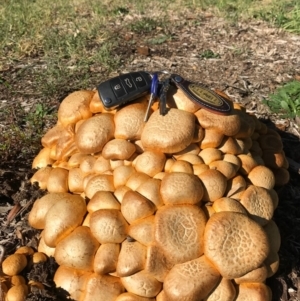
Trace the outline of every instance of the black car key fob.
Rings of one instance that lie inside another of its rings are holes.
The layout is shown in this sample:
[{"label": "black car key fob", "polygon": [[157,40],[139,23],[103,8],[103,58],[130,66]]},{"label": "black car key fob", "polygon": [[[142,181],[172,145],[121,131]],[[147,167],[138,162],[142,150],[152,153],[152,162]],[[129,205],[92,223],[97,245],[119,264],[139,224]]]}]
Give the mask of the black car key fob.
[{"label": "black car key fob", "polygon": [[150,73],[143,71],[134,72],[121,75],[117,77],[112,78],[100,84],[97,89],[101,100],[104,106],[108,110],[112,110],[119,106],[123,105],[145,94],[150,92],[152,77]]}]

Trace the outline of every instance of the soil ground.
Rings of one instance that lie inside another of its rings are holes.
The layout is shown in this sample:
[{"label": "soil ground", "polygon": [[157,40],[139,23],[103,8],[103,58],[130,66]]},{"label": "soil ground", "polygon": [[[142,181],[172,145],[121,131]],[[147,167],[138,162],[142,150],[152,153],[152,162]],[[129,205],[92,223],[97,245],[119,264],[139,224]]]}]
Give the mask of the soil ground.
[{"label": "soil ground", "polygon": [[[157,27],[145,32],[129,31],[122,26],[136,17],[127,15],[121,22],[107,24],[113,34],[114,45],[113,54],[120,59],[121,65],[111,74],[99,64],[92,65],[87,75],[89,86],[84,88],[93,89],[103,80],[121,73],[139,70],[166,70],[173,73],[177,73],[187,78],[224,91],[235,101],[245,106],[249,112],[256,114],[262,121],[279,132],[282,138],[286,155],[294,162],[296,167],[290,169],[290,183],[277,189],[280,201],[274,215],[274,219],[280,230],[282,241],[279,253],[280,265],[278,272],[266,282],[273,291],[273,301],[295,301],[300,299],[300,177],[297,171],[297,162],[300,163],[300,149],[298,125],[295,120],[281,118],[271,113],[262,101],[279,86],[300,76],[300,36],[287,33],[262,22],[254,21],[232,24],[208,13],[201,16],[190,14],[183,20],[174,18],[173,23],[166,27]],[[16,138],[8,151],[0,153],[0,244],[4,246],[6,256],[22,245],[37,246],[39,232],[31,228],[27,223],[27,217],[34,201],[45,193],[30,185],[28,181],[33,173],[31,169],[31,162],[41,146],[37,143],[30,152],[22,153],[22,147]],[[55,91],[50,97],[40,93],[36,84],[36,70],[43,67],[43,63],[37,55],[25,57],[20,61],[11,63],[0,71],[1,80],[0,89],[0,134],[4,135],[7,128],[13,123],[18,122],[18,113],[14,116],[12,112],[18,112],[21,106],[26,112],[37,103],[43,103],[56,112],[62,99],[71,92],[82,89],[79,78],[75,76],[73,81]],[[46,288],[46,292],[34,291],[29,295],[28,300],[63,300],[54,288],[52,278],[57,265],[51,261],[23,273],[27,278],[42,281]],[[44,121],[42,134],[55,123],[55,117]],[[25,123],[21,126],[24,131],[28,130]],[[9,82],[11,88],[7,88],[4,82]],[[4,116],[9,108],[10,116]],[[32,136],[36,139],[40,139],[40,135]],[[18,214],[11,214],[14,209]]]}]

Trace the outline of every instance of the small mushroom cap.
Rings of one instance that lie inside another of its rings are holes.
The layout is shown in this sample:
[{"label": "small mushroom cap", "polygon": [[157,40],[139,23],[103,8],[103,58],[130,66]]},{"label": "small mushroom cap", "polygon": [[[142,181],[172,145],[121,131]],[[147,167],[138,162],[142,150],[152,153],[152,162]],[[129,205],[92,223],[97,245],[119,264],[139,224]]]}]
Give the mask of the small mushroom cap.
[{"label": "small mushroom cap", "polygon": [[47,183],[47,188],[48,192],[58,193],[61,192],[68,192],[68,177],[69,171],[63,168],[58,168],[53,168],[50,172],[49,177]]},{"label": "small mushroom cap", "polygon": [[288,183],[290,179],[290,175],[287,169],[283,168],[281,168],[273,170],[274,175],[275,179],[275,185],[278,186],[283,186]]},{"label": "small mushroom cap", "polygon": [[70,298],[74,299],[75,300],[79,300],[82,296],[82,288],[85,287],[86,282],[88,277],[90,274],[83,270],[79,270],[71,268],[64,266],[60,265],[62,266],[59,266],[55,273],[54,277],[54,281],[57,288],[60,288],[66,291],[70,294]]},{"label": "small mushroom cap", "polygon": [[132,293],[127,292],[118,296],[116,300],[115,298],[115,301],[156,301],[156,298],[150,298],[142,297]]},{"label": "small mushroom cap", "polygon": [[218,148],[219,146],[222,142],[224,137],[223,133],[218,132],[216,129],[205,129],[204,136],[204,137],[200,144],[201,149],[212,148]]},{"label": "small mushroom cap", "polygon": [[271,195],[267,189],[260,187],[250,185],[244,192],[241,197],[240,203],[245,207],[249,214],[252,219],[262,226],[266,225],[270,221],[273,216],[274,211],[274,207]]},{"label": "small mushroom cap", "polygon": [[233,199],[239,200],[244,191],[246,190],[247,184],[245,180],[241,175],[237,175],[237,176],[229,180],[228,179],[225,195]]},{"label": "small mushroom cap", "polygon": [[139,193],[145,197],[149,200],[158,208],[164,205],[162,198],[160,194],[161,180],[152,178],[150,178],[141,184],[136,190]]},{"label": "small mushroom cap", "polygon": [[276,224],[273,220],[270,220],[264,227],[264,231],[266,232],[269,242],[270,246],[270,250],[273,252],[278,252],[281,244],[281,238],[279,230]]},{"label": "small mushroom cap", "polygon": [[195,127],[194,134],[192,142],[195,143],[201,143],[202,139],[203,141],[204,135],[204,130],[200,125],[196,124],[195,123]]},{"label": "small mushroom cap", "polygon": [[252,270],[257,268],[262,265],[262,264],[267,257],[269,252],[269,245],[267,236],[262,228],[255,222],[244,214],[233,212],[220,212],[212,215],[206,224],[204,236],[204,253],[207,257],[217,268],[223,277],[230,279],[241,277]]},{"label": "small mushroom cap", "polygon": [[128,235],[140,243],[146,246],[148,246],[153,241],[154,237],[154,217],[153,215],[146,218],[142,219],[141,219],[131,224],[128,229]]},{"label": "small mushroom cap", "polygon": [[29,290],[28,291],[28,286],[25,284],[21,284],[19,285],[11,287],[7,292],[5,301],[6,300],[9,301],[22,301],[26,300],[26,298],[28,294]]},{"label": "small mushroom cap", "polygon": [[121,186],[116,189],[114,193],[114,195],[117,199],[120,202],[118,203],[122,203],[123,198],[125,194],[129,191],[130,191],[132,190],[128,187],[124,185],[125,186]]},{"label": "small mushroom cap", "polygon": [[214,161],[221,160],[222,160],[223,156],[221,151],[213,148],[207,148],[203,150],[199,153],[199,155],[202,159],[204,162],[204,163],[208,165]]},{"label": "small mushroom cap", "polygon": [[281,152],[275,153],[274,151],[266,150],[268,151],[264,151],[262,155],[262,159],[264,160],[266,166],[272,169],[277,169],[282,167],[286,168],[288,167],[284,152],[283,151]]},{"label": "small mushroom cap", "polygon": [[94,95],[95,91],[75,91],[66,97],[62,102],[59,107],[58,112],[58,122],[64,126],[74,123],[82,119],[86,119],[92,116],[92,112],[90,111],[89,106],[91,100]]},{"label": "small mushroom cap", "polygon": [[17,275],[18,274],[26,267],[27,263],[27,259],[25,255],[24,254],[20,254],[16,253],[18,254],[13,254],[7,257],[2,263],[2,270],[4,274],[11,276]]},{"label": "small mushroom cap", "polygon": [[115,125],[115,138],[121,139],[132,140],[137,140],[141,139],[141,135],[145,125],[144,118],[147,107],[147,103],[145,102],[146,98],[140,98],[136,103],[132,103],[125,106],[116,112],[114,119]]},{"label": "small mushroom cap", "polygon": [[165,206],[158,209],[155,218],[155,239],[157,243],[162,249],[167,257],[171,258],[175,264],[184,262],[198,257],[203,254],[203,235],[206,221],[206,217],[203,211],[199,207],[187,204],[185,205],[181,205]]},{"label": "small mushroom cap", "polygon": [[113,192],[115,189],[113,183],[113,176],[111,175],[107,175],[103,174],[101,175],[96,175],[90,178],[87,183],[85,188],[85,192],[86,196],[90,199],[94,196],[97,191],[109,191]]},{"label": "small mushroom cap", "polygon": [[31,226],[37,229],[44,229],[45,227],[45,217],[51,207],[62,199],[67,197],[70,195],[67,193],[50,193],[46,195],[45,195],[39,199],[35,201],[35,202],[32,209],[29,214],[28,221]]},{"label": "small mushroom cap", "polygon": [[129,166],[121,165],[123,166],[116,167],[113,172],[113,176],[114,186],[116,188],[125,185],[130,176],[135,172],[135,170],[133,166]]},{"label": "small mushroom cap", "polygon": [[121,206],[120,204],[115,197],[112,192],[106,191],[97,191],[87,205],[87,209],[89,213],[92,213],[100,209],[116,209],[120,210]]},{"label": "small mushroom cap", "polygon": [[133,242],[125,240],[122,244],[121,250],[119,256],[116,270],[119,277],[124,277],[129,276],[144,269],[146,258],[146,247],[137,241],[133,241]]},{"label": "small mushroom cap", "polygon": [[156,243],[152,243],[147,246],[147,253],[145,266],[145,270],[155,277],[158,281],[163,282],[165,278],[171,269],[174,265],[174,262],[172,262],[172,259],[168,258],[165,254],[161,247],[159,247]]},{"label": "small mushroom cap", "polygon": [[246,301],[250,300],[261,301],[271,301],[272,297],[272,295],[270,289],[263,283],[243,283],[239,285],[237,298],[234,300],[239,301]]},{"label": "small mushroom cap", "polygon": [[64,133],[65,129],[62,125],[56,124],[55,126],[48,130],[44,136],[42,137],[41,142],[43,146],[51,149],[57,142],[60,137],[63,136],[63,131]]},{"label": "small mushroom cap", "polygon": [[105,274],[112,273],[116,271],[116,268],[120,251],[120,244],[116,243],[105,243],[100,246],[96,253],[94,260],[94,269],[95,273],[104,275]]},{"label": "small mushroom cap", "polygon": [[229,279],[223,278],[222,279],[219,284],[218,284],[214,290],[212,290],[208,297],[203,300],[205,301],[233,301],[235,298],[236,294],[236,290],[233,284]]},{"label": "small mushroom cap", "polygon": [[84,226],[78,226],[73,232],[63,239],[57,244],[54,256],[56,261],[59,265],[63,265],[72,268],[88,271],[93,271],[94,256],[99,246],[98,242],[93,236],[89,228]]},{"label": "small mushroom cap", "polygon": [[239,212],[244,214],[247,215],[247,211],[246,210],[241,203],[231,198],[223,197],[213,202],[212,207],[215,211],[216,212],[226,211]]},{"label": "small mushroom cap", "polygon": [[263,151],[270,150],[274,152],[274,153],[279,152],[280,152],[283,150],[283,146],[282,141],[279,135],[275,132],[276,133],[275,135],[273,134],[261,135],[258,140],[259,143]]},{"label": "small mushroom cap", "polygon": [[194,113],[200,109],[201,108],[200,105],[190,100],[190,98],[186,96],[182,90],[181,89],[177,89],[175,93],[172,96],[172,100],[175,102],[176,108],[181,110],[189,112]]},{"label": "small mushroom cap", "polygon": [[186,161],[180,160],[176,161],[175,161],[171,167],[169,172],[172,173],[182,173],[193,174],[193,169],[192,164]]},{"label": "small mushroom cap", "polygon": [[152,215],[155,212],[156,208],[154,204],[149,200],[137,192],[133,191],[129,191],[124,195],[121,206],[121,211],[124,217],[127,221],[130,224],[137,220],[145,218]]},{"label": "small mushroom cap", "polygon": [[11,277],[10,282],[11,286],[21,285],[22,284],[26,284],[25,278],[23,276],[19,275],[15,275]]},{"label": "small mushroom cap", "polygon": [[88,276],[82,300],[85,301],[93,301],[98,300],[100,295],[103,300],[107,300],[111,301],[115,300],[118,296],[124,292],[125,290],[119,278],[108,275],[99,275],[94,273]]},{"label": "small mushroom cap", "polygon": [[96,173],[101,174],[107,171],[111,170],[110,160],[105,159],[103,156],[99,156],[94,164],[93,168],[93,172]]},{"label": "small mushroom cap", "polygon": [[231,179],[232,178],[236,175],[236,169],[232,163],[221,160],[217,160],[209,164],[210,169],[218,170],[220,172],[225,176],[227,180]]},{"label": "small mushroom cap", "polygon": [[52,248],[48,246],[47,245],[44,240],[44,231],[42,231],[40,237],[38,248],[38,252],[41,252],[45,254],[49,257],[54,257],[55,249],[56,248]]},{"label": "small mushroom cap", "polygon": [[178,162],[179,161],[184,161],[188,162],[193,165],[196,164],[203,164],[204,162],[201,157],[195,154],[189,153],[182,155],[176,158]]},{"label": "small mushroom cap", "polygon": [[130,189],[134,191],[141,185],[149,179],[151,178],[150,176],[144,173],[140,172],[134,172],[129,178],[126,183],[126,186],[130,188]]},{"label": "small mushroom cap", "polygon": [[198,176],[202,182],[204,187],[204,190],[203,201],[210,201],[212,202],[222,197],[224,194],[226,190],[227,185],[227,181],[224,175],[218,171],[216,170],[210,169],[206,171],[205,171]]},{"label": "small mushroom cap", "polygon": [[254,185],[268,189],[272,189],[274,187],[275,183],[275,177],[272,171],[268,168],[260,165],[252,169],[248,176],[248,178],[251,182]]},{"label": "small mushroom cap", "polygon": [[94,236],[101,244],[106,243],[121,243],[126,238],[128,229],[128,225],[126,221],[120,211],[115,209],[101,209],[92,213],[90,221],[90,227],[91,231]]},{"label": "small mushroom cap", "polygon": [[[60,201],[55,203],[49,210],[45,217],[45,222],[44,239],[46,244],[50,247],[55,248],[58,242],[69,234],[77,227],[82,223],[84,215],[86,214],[86,205],[84,200],[80,195],[76,195],[66,194]],[[72,212],[72,214],[69,213]]]},{"label": "small mushroom cap", "polygon": [[237,156],[239,159],[241,163],[241,166],[239,170],[242,175],[248,175],[255,167],[259,165],[253,157],[245,154],[242,154]]},{"label": "small mushroom cap", "polygon": [[163,171],[164,166],[166,161],[166,157],[164,153],[156,151],[146,151],[136,157],[133,163],[133,165],[135,168],[137,172],[142,172],[152,177],[159,172]]},{"label": "small mushroom cap", "polygon": [[32,257],[33,264],[34,263],[46,262],[48,258],[47,257],[43,252],[35,252]]},{"label": "small mushroom cap", "polygon": [[234,280],[236,284],[256,282],[265,282],[268,273],[267,268],[265,264],[264,264],[258,268],[251,271],[242,276],[243,277],[235,278]]},{"label": "small mushroom cap", "polygon": [[244,150],[240,145],[238,142],[238,140],[232,137],[224,137],[224,138],[218,149],[223,153],[226,154],[231,154],[235,155],[242,154]]},{"label": "small mushroom cap", "polygon": [[122,139],[114,139],[106,143],[102,150],[102,156],[106,159],[110,159],[117,160],[115,159],[123,160],[128,159],[133,155],[136,150],[136,148],[134,144],[126,140]]},{"label": "small mushroom cap", "polygon": [[168,274],[165,279],[164,284],[164,291],[168,299],[174,301],[189,300],[194,301],[201,300],[207,296],[219,282],[220,276],[219,272],[216,269],[205,256],[201,256],[201,257],[187,262],[175,265]]},{"label": "small mushroom cap", "polygon": [[26,246],[23,246],[19,248],[15,251],[15,253],[20,254],[24,254],[26,256],[32,255],[34,254],[34,250],[30,247]]},{"label": "small mushroom cap", "polygon": [[69,191],[75,193],[81,193],[84,191],[84,187],[83,182],[84,184],[84,178],[88,175],[79,168],[73,168],[69,170],[68,179],[68,183]]},{"label": "small mushroom cap", "polygon": [[31,184],[37,182],[40,189],[46,189],[50,173],[52,169],[51,167],[47,166],[48,167],[41,168],[37,170],[30,180]]},{"label": "small mushroom cap", "polygon": [[209,166],[203,163],[204,164],[195,164],[193,165],[193,169],[194,175],[198,176],[199,178],[199,175],[209,169]]},{"label": "small mushroom cap", "polygon": [[176,109],[169,109],[166,115],[163,116],[159,114],[159,111],[155,111],[150,117],[144,128],[141,138],[143,146],[147,149],[167,153],[174,153],[179,152],[187,147],[192,141],[195,128],[195,116],[191,113]]},{"label": "small mushroom cap", "polygon": [[240,160],[237,156],[230,154],[225,154],[223,158],[224,161],[229,162],[235,167],[236,172],[240,169],[241,165],[241,161]]},{"label": "small mushroom cap", "polygon": [[79,167],[81,163],[85,158],[89,156],[89,155],[84,154],[80,153],[79,154],[78,152],[74,154],[69,158],[68,163],[68,167],[73,168]]},{"label": "small mushroom cap", "polygon": [[209,111],[204,109],[199,109],[195,114],[201,126],[206,129],[214,129],[223,134],[227,136],[232,136],[236,135],[239,131],[241,126],[241,119],[239,115],[238,115],[236,111],[233,111],[232,114],[228,115],[221,116],[221,115],[210,112]]},{"label": "small mushroom cap", "polygon": [[32,165],[32,167],[33,169],[42,168],[52,164],[53,162],[54,164],[54,160],[50,158],[50,155],[51,149],[46,147],[42,149],[34,159]]},{"label": "small mushroom cap", "polygon": [[90,111],[93,113],[99,113],[105,111],[105,109],[101,100],[98,92],[95,92],[90,102],[89,107]]},{"label": "small mushroom cap", "polygon": [[75,138],[75,142],[78,149],[81,153],[86,154],[90,154],[100,152],[106,143],[113,138],[114,128],[113,115],[109,114],[102,114],[94,116],[88,119],[81,125],[76,134]]},{"label": "small mushroom cap", "polygon": [[[129,276],[121,278],[122,283],[127,291],[133,293],[142,297],[147,297],[149,298],[154,297],[160,292],[162,287],[162,283],[157,280],[149,273],[144,270],[141,271]],[[143,286],[141,286],[141,283],[143,283]],[[146,287],[147,289],[144,288]]]},{"label": "small mushroom cap", "polygon": [[203,187],[201,182],[198,177],[192,174],[180,172],[175,172],[167,174],[163,179],[162,178],[160,192],[162,199],[165,204],[196,204],[200,202],[203,196]]},{"label": "small mushroom cap", "polygon": [[82,160],[80,163],[79,167],[82,172],[86,174],[91,173],[93,172],[93,168],[96,161],[96,158],[94,156],[90,155],[86,155]]}]

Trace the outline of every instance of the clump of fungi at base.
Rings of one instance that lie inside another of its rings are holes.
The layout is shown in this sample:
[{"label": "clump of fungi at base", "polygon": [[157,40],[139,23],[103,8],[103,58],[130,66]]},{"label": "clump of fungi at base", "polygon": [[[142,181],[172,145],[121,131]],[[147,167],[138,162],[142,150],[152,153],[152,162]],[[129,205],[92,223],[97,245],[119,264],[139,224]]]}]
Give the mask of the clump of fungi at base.
[{"label": "clump of fungi at base", "polygon": [[272,216],[278,204],[278,197],[274,187],[283,185],[289,181],[288,164],[283,151],[282,141],[276,131],[269,129],[253,115],[249,115],[241,105],[232,103],[232,111],[228,116],[219,115],[201,108],[189,100],[179,89],[168,96],[168,110],[164,117],[160,115],[156,103],[152,107],[149,121],[143,122],[149,96],[143,97],[114,111],[105,111],[96,91],[77,91],[66,97],[60,105],[57,124],[45,134],[42,140],[43,148],[33,162],[33,168],[38,169],[30,181],[38,183],[40,188],[49,191],[46,195],[36,201],[29,215],[29,225],[42,230],[38,250],[48,256],[53,256],[59,265],[54,277],[56,286],[67,291],[72,299],[80,301],[104,300],[109,301],[194,301],[205,300],[240,301],[244,300],[263,301],[271,300],[271,291],[264,281],[277,271],[279,263],[280,234]]}]

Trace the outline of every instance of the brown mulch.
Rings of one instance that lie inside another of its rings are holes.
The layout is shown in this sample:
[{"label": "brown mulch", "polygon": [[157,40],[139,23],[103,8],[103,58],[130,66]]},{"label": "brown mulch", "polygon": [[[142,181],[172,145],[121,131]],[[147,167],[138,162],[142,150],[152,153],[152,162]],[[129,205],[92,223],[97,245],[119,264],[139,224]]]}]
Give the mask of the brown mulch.
[{"label": "brown mulch", "polygon": [[[100,65],[92,65],[88,76],[91,90],[102,80],[120,73],[141,70],[165,70],[202,83],[210,87],[223,90],[236,102],[243,104],[249,112],[254,113],[271,127],[276,128],[282,137],[286,155],[295,162],[300,163],[299,125],[294,120],[282,119],[271,113],[261,102],[280,85],[300,76],[300,36],[290,34],[261,22],[255,21],[239,23],[232,25],[223,19],[207,14],[201,15],[188,14],[183,18],[174,19],[170,26],[157,27],[149,32],[129,32],[125,24],[129,24],[141,16],[127,15],[123,20],[107,25],[116,43],[114,53],[123,63],[115,72],[110,74]],[[30,168],[34,153],[25,158],[13,152],[14,155],[0,160],[0,244],[5,247],[7,255],[13,253],[17,247],[24,245],[37,246],[38,232],[27,225],[27,216],[33,202],[44,193],[27,183],[32,173]],[[273,301],[295,301],[300,299],[300,176],[296,169],[290,170],[291,180],[287,185],[278,189],[280,203],[273,217],[281,232],[282,242],[280,253],[280,267],[276,275],[266,281],[273,291]],[[0,111],[13,103],[27,108],[42,100],[52,105],[56,111],[62,98],[72,91],[82,89],[80,82],[76,80],[49,97],[38,92],[31,67],[39,65],[39,58],[24,58],[24,62],[16,62],[0,73],[1,77],[6,79],[15,90],[6,89],[4,85],[0,86]],[[62,299],[53,288],[52,278],[56,267],[52,260],[47,266],[40,266],[34,270],[25,272],[27,278],[39,280],[46,284],[46,293],[33,292],[27,300],[55,300]],[[7,224],[7,216],[15,205],[18,214]],[[1,116],[0,131],[4,131],[8,121]],[[20,77],[18,72],[22,66],[27,66]],[[46,123],[45,130],[51,125]]]}]

